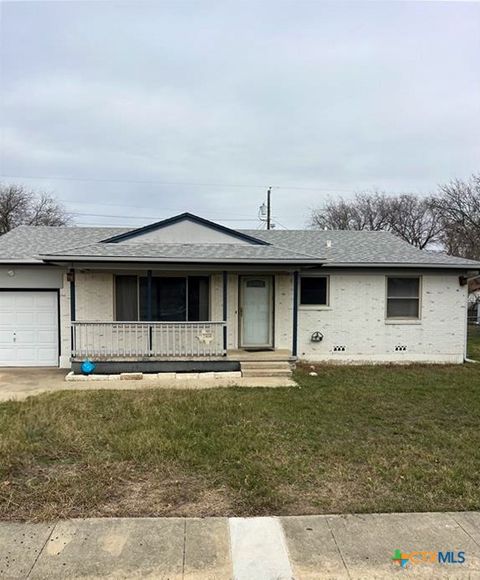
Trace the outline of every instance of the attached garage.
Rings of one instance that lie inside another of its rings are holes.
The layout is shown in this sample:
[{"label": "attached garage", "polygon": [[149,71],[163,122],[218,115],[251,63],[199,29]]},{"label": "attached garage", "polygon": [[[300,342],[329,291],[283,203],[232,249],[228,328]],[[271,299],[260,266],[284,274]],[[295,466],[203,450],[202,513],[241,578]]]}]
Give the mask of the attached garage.
[{"label": "attached garage", "polygon": [[0,366],[59,366],[58,304],[58,292],[54,290],[21,290],[13,291],[3,289],[0,293]]}]

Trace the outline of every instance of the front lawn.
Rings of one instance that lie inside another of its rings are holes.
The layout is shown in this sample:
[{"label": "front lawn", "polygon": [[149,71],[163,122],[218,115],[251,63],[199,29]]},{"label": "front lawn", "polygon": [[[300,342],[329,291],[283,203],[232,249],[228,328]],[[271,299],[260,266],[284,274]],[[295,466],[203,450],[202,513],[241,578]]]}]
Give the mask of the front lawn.
[{"label": "front lawn", "polygon": [[468,342],[467,351],[469,357],[475,360],[480,361],[480,327],[478,326],[470,325],[468,332]]},{"label": "front lawn", "polygon": [[113,391],[65,392],[0,404],[0,519],[43,519],[85,516],[236,515],[447,510],[480,510],[480,364],[444,367],[317,367],[318,377],[310,377],[305,370],[296,372],[300,388],[258,389],[239,388],[202,391]]}]

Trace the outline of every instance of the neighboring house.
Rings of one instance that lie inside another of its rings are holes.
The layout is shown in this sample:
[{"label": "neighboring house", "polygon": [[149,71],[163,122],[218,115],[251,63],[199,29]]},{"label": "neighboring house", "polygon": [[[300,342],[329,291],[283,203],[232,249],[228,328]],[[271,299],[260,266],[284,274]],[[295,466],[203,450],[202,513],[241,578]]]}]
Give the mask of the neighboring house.
[{"label": "neighboring house", "polygon": [[480,279],[479,277],[469,280],[468,289],[469,289],[468,304],[468,319],[469,323],[476,324],[480,325]]},{"label": "neighboring house", "polygon": [[19,227],[0,238],[0,366],[58,365],[77,369],[86,356],[96,362],[99,373],[117,370],[191,370],[236,369],[243,359],[254,356],[293,360],[348,362],[417,362],[462,363],[465,355],[467,292],[466,278],[480,269],[480,263],[418,250],[387,232],[233,230],[187,213],[138,229],[94,227]]}]

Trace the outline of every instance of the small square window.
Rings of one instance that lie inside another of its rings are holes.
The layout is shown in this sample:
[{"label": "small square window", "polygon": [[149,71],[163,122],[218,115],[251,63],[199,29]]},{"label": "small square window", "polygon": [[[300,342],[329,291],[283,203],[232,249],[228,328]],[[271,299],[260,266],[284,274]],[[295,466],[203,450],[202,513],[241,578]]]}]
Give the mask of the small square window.
[{"label": "small square window", "polygon": [[387,277],[387,318],[392,319],[398,318],[401,319],[419,319],[420,315],[420,277]]},{"label": "small square window", "polygon": [[324,276],[322,277],[314,276],[310,277],[306,276],[300,278],[300,305],[328,305],[328,277]]}]

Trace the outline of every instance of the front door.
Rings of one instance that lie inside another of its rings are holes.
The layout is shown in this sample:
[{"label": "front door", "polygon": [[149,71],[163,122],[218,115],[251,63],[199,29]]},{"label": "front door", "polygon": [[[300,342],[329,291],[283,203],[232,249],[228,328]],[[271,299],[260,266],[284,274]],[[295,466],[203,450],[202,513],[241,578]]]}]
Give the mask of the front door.
[{"label": "front door", "polygon": [[272,282],[273,280],[271,276],[241,276],[240,281],[240,347],[247,348],[273,348],[273,330],[272,326],[273,318]]}]

